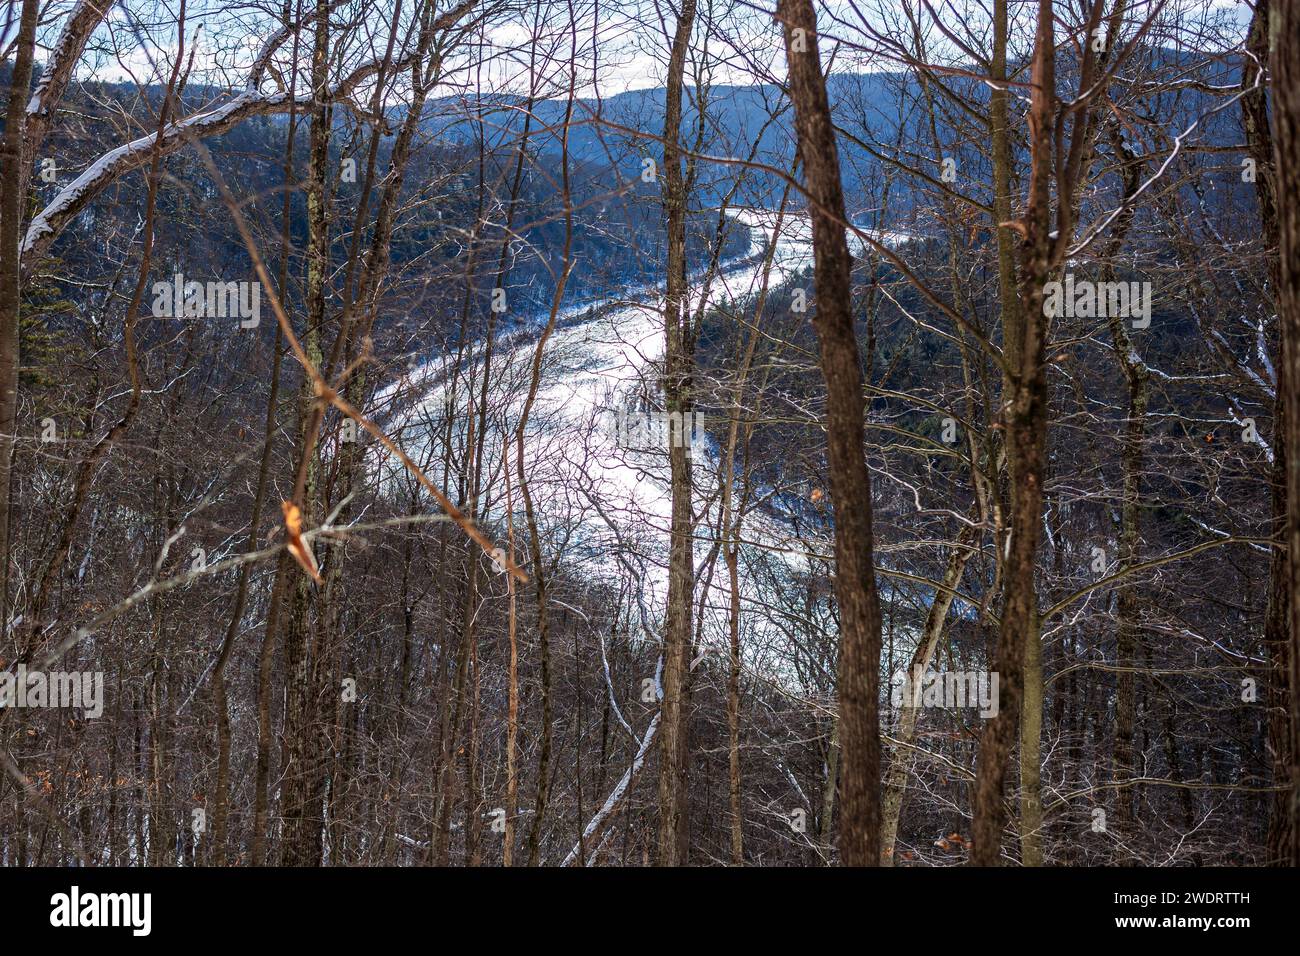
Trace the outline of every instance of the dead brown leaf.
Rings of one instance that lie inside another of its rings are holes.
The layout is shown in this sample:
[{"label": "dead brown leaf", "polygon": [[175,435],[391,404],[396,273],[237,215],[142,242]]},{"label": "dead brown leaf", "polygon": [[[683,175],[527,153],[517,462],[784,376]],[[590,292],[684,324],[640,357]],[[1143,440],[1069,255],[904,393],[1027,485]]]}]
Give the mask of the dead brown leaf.
[{"label": "dead brown leaf", "polygon": [[284,516],[288,551],[317,584],[323,584],[313,555],[307,543],[302,540],[302,517],[300,509],[291,501],[282,501],[282,508]]}]

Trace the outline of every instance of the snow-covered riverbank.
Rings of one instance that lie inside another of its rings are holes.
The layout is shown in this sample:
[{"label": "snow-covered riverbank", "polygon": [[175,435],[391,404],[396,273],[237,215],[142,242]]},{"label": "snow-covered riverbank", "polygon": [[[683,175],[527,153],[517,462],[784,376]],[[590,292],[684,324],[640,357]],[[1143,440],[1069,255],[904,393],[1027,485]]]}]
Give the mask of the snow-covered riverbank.
[{"label": "snow-covered riverbank", "polygon": [[[670,500],[666,448],[627,447],[625,410],[657,407],[658,369],[665,348],[661,289],[636,289],[633,301],[594,309],[589,302],[565,310],[545,347],[539,388],[524,434],[524,464],[531,494],[545,535],[569,540],[566,564],[590,580],[623,581],[640,606],[647,632],[656,633],[665,608]],[[810,222],[802,216],[784,217],[770,264],[764,254],[778,223],[774,211],[737,208],[732,217],[751,228],[750,253],[724,264],[715,276],[695,276],[688,291],[691,309],[757,294],[764,282],[775,288],[811,266]],[[536,340],[531,338],[501,347],[493,361],[494,407],[505,409],[491,424],[485,454],[485,514],[500,528],[504,511],[503,451],[508,454],[513,478],[514,436],[530,383]],[[413,381],[428,383],[388,423],[414,458],[429,438],[420,423],[442,419],[451,374],[447,362],[435,360],[413,373]],[[804,566],[806,544],[794,541],[778,519],[757,514],[748,519],[746,537],[755,541],[760,560],[783,562],[791,568]],[[692,448],[697,500],[709,500],[719,477],[714,444],[706,441]],[[706,612],[705,639],[722,637],[729,595],[722,575],[714,578],[706,605],[719,613]],[[706,559],[712,543],[702,533],[697,546],[697,561]],[[705,515],[699,527],[705,533],[716,515]],[[888,234],[881,241],[897,243],[910,237]],[[742,598],[750,589],[742,572]],[[393,390],[378,401],[387,405]],[[464,408],[464,394],[454,404]]]}]

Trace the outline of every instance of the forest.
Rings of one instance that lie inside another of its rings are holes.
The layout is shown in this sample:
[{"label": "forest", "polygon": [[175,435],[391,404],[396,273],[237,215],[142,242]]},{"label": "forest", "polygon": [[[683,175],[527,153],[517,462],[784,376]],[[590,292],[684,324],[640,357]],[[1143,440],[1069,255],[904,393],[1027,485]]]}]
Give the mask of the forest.
[{"label": "forest", "polygon": [[2,867],[1259,867],[1300,865],[1300,548],[1300,30],[1300,3],[1258,0],[5,0],[0,26],[0,857]]}]

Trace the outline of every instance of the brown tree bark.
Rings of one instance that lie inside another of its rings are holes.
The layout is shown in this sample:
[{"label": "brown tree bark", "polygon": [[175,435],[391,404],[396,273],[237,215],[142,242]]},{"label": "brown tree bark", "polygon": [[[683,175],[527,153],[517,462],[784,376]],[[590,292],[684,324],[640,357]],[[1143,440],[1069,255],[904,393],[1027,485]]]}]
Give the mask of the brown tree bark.
[{"label": "brown tree bark", "polygon": [[7,630],[9,617],[8,597],[10,522],[10,480],[16,428],[18,398],[20,279],[19,239],[24,202],[23,174],[25,109],[32,72],[35,36],[39,7],[37,0],[24,0],[16,41],[16,55],[8,93],[5,130],[0,145],[0,557],[0,636]]},{"label": "brown tree bark", "polygon": [[[1118,561],[1120,571],[1126,571],[1141,561],[1140,502],[1144,464],[1149,386],[1147,368],[1135,351],[1122,316],[1111,316],[1109,322],[1118,360],[1127,383],[1128,404],[1122,452],[1123,479]],[[1120,669],[1117,676],[1115,739],[1112,764],[1112,780],[1117,783],[1133,778],[1135,767],[1133,743],[1137,710],[1137,688],[1136,671],[1141,643],[1138,588],[1131,577],[1119,585],[1116,663]],[[1103,257],[1102,281],[1115,280],[1114,260],[1123,246],[1134,217],[1131,209],[1118,218]],[[1138,787],[1123,787],[1116,791],[1115,820],[1123,836],[1133,817],[1132,807],[1138,796]],[[1125,201],[1135,194],[1141,183],[1142,163],[1132,159],[1123,172]],[[1117,153],[1122,155],[1122,138],[1116,130],[1111,138]]]},{"label": "brown tree bark", "polygon": [[[668,435],[671,495],[668,602],[664,636],[663,703],[660,735],[659,800],[660,822],[658,863],[662,866],[678,866],[687,863],[689,822],[688,791],[688,665],[692,636],[691,613],[694,577],[691,461],[683,438],[687,425],[683,424],[680,433]],[[664,306],[666,343],[663,389],[668,420],[686,422],[693,411],[694,337],[687,303],[686,228],[687,182],[683,173],[680,141],[685,60],[695,18],[696,0],[685,0],[677,20],[668,69],[664,130],[663,206],[667,235],[667,270]]]},{"label": "brown tree bark", "polygon": [[[1300,379],[1300,205],[1293,201],[1278,205],[1279,266],[1277,288],[1283,361],[1279,367],[1279,390],[1284,394],[1287,514],[1286,541],[1290,562],[1289,702],[1289,813],[1291,834],[1300,833],[1300,701],[1300,562],[1294,559],[1300,552],[1300,390],[1296,389]],[[1278,196],[1300,196],[1300,4],[1282,3],[1276,11],[1276,24],[1270,31],[1272,86],[1274,101],[1273,134]],[[1290,866],[1300,865],[1300,840],[1290,839]]]},{"label": "brown tree bark", "polygon": [[[1043,288],[1049,270],[1052,243],[1050,215],[1055,93],[1054,25],[1050,0],[1040,0],[1031,77],[1030,135],[1030,178],[1027,206],[1019,230],[1024,237],[1016,293],[1003,289],[1004,385],[1002,421],[1005,431],[1010,490],[1010,535],[1003,570],[1003,607],[994,662],[999,676],[999,709],[981,735],[974,799],[971,864],[989,866],[998,864],[1006,810],[1003,800],[1003,785],[1019,723],[1023,691],[1025,649],[1028,641],[1038,641],[1037,603],[1033,577],[1041,526],[1047,423],[1047,390],[1045,360],[1047,324],[1042,308]],[[994,72],[1005,77],[1006,4],[1000,1],[995,10]],[[999,158],[995,151],[995,165],[1011,162],[1008,154]]]},{"label": "brown tree bark", "polygon": [[[261,866],[268,862],[267,845],[270,839],[270,791],[272,736],[273,732],[271,707],[273,666],[279,633],[278,622],[289,558],[286,552],[278,560],[269,599],[262,643],[259,652],[256,696],[258,720],[258,732],[254,792],[254,823],[248,865]],[[280,258],[278,269],[278,288],[282,297],[287,291],[291,232],[292,194],[287,188],[282,198],[281,215]],[[298,124],[298,111],[291,108],[287,129],[283,177],[286,184],[294,182],[294,146]],[[275,368],[278,388],[278,371],[281,364],[282,332],[277,326]],[[299,39],[295,36],[292,50],[296,58]],[[275,422],[268,419],[267,430],[274,431]]]},{"label": "brown tree bark", "polygon": [[846,218],[835,135],[817,43],[816,17],[810,0],[782,0],[776,13],[784,33],[798,146],[805,170],[805,190],[812,220],[816,307],[813,321],[819,344],[820,364],[827,391],[826,408],[827,458],[835,523],[836,595],[840,618],[840,645],[838,678],[841,818],[839,837],[840,861],[849,866],[874,866],[879,864],[881,808],[880,801],[879,674],[881,643],[881,618],[873,566],[871,483],[864,456],[865,412],[864,378],[851,305],[851,260],[845,232]]},{"label": "brown tree bark", "polygon": [[[1274,165],[1274,145],[1269,126],[1267,67],[1269,62],[1270,0],[1257,0],[1245,48],[1253,58],[1243,71],[1242,122],[1249,156],[1256,162],[1255,183],[1260,212],[1260,236],[1266,250],[1278,249],[1277,174]],[[1268,598],[1264,626],[1264,642],[1270,664],[1266,679],[1266,698],[1270,714],[1268,731],[1275,783],[1286,782],[1293,759],[1289,735],[1288,690],[1291,598],[1288,548],[1274,547],[1270,553]],[[1273,440],[1274,457],[1270,501],[1274,536],[1284,540],[1287,520],[1287,453],[1286,365],[1279,354],[1272,359],[1276,371]],[[1291,862],[1297,835],[1289,810],[1287,793],[1278,790],[1271,800],[1268,840],[1269,860],[1277,865]],[[1276,308],[1280,262],[1276,255],[1269,255],[1270,288]]]},{"label": "brown tree bark", "polygon": [[[311,580],[295,565],[288,565],[285,587],[287,605],[283,628],[288,680],[285,710],[281,866],[319,866],[323,856],[323,794],[322,731],[320,714],[322,665],[321,631],[311,625]],[[313,99],[309,145],[309,169],[306,184],[308,219],[305,347],[308,360],[318,369],[322,367],[321,333],[324,320],[329,259],[328,170],[332,111],[326,87],[330,36],[327,0],[318,0],[312,55],[311,83]],[[304,375],[299,397],[299,444],[294,500],[301,510],[304,523],[309,523],[317,491],[316,442],[324,405],[314,396],[310,375]]]}]

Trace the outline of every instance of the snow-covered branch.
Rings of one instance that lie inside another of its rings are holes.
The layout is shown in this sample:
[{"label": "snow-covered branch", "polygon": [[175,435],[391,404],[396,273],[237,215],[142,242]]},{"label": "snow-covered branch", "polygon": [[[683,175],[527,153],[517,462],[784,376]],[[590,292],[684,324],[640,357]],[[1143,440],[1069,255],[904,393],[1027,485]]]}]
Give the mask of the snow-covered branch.
[{"label": "snow-covered branch", "polygon": [[[284,91],[263,94],[256,89],[272,55],[292,32],[287,26],[268,39],[250,71],[247,89],[224,103],[167,126],[160,135],[151,132],[103,154],[32,219],[20,247],[24,273],[33,261],[44,254],[68,223],[97,197],[102,190],[125,174],[146,164],[156,148],[165,156],[176,151],[193,138],[207,138],[224,133],[250,117],[288,111],[294,100]],[[345,103],[356,88],[374,78],[384,67],[383,60],[372,60],[352,70],[329,94],[330,99]],[[433,29],[442,31],[462,19],[479,0],[464,0],[438,18]],[[39,109],[52,109],[63,88],[53,85],[44,95],[39,86],[33,100]],[[394,70],[404,69],[413,62],[414,54],[393,65]],[[299,107],[310,106],[310,98],[298,97]],[[77,52],[85,45],[82,37]],[[73,16],[81,14],[80,6]]]},{"label": "snow-covered branch", "polygon": [[209,137],[223,133],[251,116],[278,112],[289,108],[291,98],[282,93],[267,95],[247,91],[221,105],[167,126],[161,135],[149,133],[105,153],[54,198],[30,223],[20,248],[24,271],[34,259],[44,254],[63,228],[91,202],[103,189],[126,173],[147,164],[155,147],[164,155],[175,152],[192,137]]},{"label": "snow-covered branch", "polygon": [[582,842],[574,845],[561,864],[566,867],[573,865],[580,855],[582,845],[591,843],[619,807],[629,791],[632,783],[642,767],[656,735],[660,719],[660,712],[656,712],[647,728],[636,754],[631,763],[600,808],[584,828]]},{"label": "snow-covered branch", "polygon": [[29,162],[43,143],[55,111],[65,92],[77,63],[90,36],[103,20],[114,0],[78,0],[67,20],[52,50],[27,106],[27,128],[25,136],[25,151]]}]

